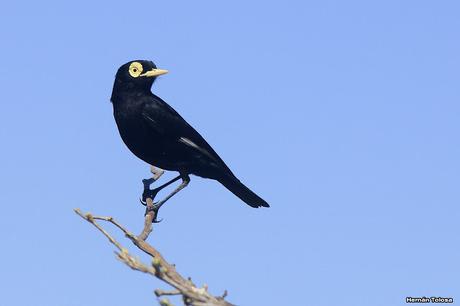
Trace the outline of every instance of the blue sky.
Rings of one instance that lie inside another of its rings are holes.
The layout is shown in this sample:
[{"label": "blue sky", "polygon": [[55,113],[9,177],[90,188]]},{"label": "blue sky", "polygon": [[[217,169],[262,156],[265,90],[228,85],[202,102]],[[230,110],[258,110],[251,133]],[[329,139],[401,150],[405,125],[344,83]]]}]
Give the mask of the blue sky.
[{"label": "blue sky", "polygon": [[460,86],[459,1],[210,1],[141,1],[70,2],[46,1],[7,1],[0,3],[0,71],[1,203],[0,304],[45,306],[154,305],[153,289],[167,286],[118,263],[107,241],[73,213],[75,207],[98,214],[111,215],[137,233],[142,225],[143,208],[136,202],[141,191],[141,179],[149,176],[148,167],[125,148],[116,129],[109,100],[116,68],[127,61],[140,58],[154,60],[158,66],[171,71],[156,82],[153,91],[167,101],[203,135],[239,177],[273,206],[269,209],[250,209],[216,182],[193,177],[190,185],[161,210],[162,222],[149,240],[186,276],[192,276],[197,284],[207,283],[214,294],[229,290],[229,300],[239,305],[403,305],[407,296],[441,296],[459,299],[460,163]]}]

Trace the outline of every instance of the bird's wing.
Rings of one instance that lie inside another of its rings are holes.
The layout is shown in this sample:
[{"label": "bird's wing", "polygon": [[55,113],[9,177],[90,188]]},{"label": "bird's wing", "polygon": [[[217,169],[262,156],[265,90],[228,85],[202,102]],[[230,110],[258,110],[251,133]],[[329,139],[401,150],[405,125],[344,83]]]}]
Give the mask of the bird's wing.
[{"label": "bird's wing", "polygon": [[205,157],[221,168],[230,175],[234,176],[229,168],[214,150],[198,132],[190,125],[169,105],[157,96],[154,96],[154,100],[144,104],[142,111],[142,116],[146,124],[157,133],[161,134],[163,139],[168,139],[168,141],[174,142],[178,145],[193,151]]}]

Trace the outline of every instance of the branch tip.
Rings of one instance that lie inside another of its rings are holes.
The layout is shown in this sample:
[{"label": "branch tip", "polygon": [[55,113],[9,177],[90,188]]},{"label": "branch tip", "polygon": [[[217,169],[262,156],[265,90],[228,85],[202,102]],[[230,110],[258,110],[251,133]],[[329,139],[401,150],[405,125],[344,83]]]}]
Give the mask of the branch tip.
[{"label": "branch tip", "polygon": [[[152,275],[165,282],[176,289],[168,292],[159,289],[155,290],[155,295],[158,297],[165,295],[182,295],[182,299],[187,306],[234,306],[224,300],[227,294],[226,290],[222,296],[214,296],[208,293],[208,285],[204,283],[203,288],[197,288],[190,278],[186,279],[176,271],[175,266],[168,263],[156,249],[145,241],[152,230],[152,221],[156,217],[149,213],[145,216],[144,229],[140,236],[142,237],[137,237],[132,234],[112,217],[94,216],[90,213],[83,214],[79,208],[75,208],[74,212],[97,228],[118,250],[115,253],[118,259],[132,269]],[[124,247],[103,228],[96,220],[106,221],[114,225],[125,234],[126,237],[138,248],[153,258],[150,267],[142,263],[139,258],[135,258],[129,253],[128,249]],[[163,306],[173,306],[168,299],[164,298],[158,302]],[[152,203],[151,198],[148,202]]]},{"label": "branch tip", "polygon": [[170,303],[168,299],[164,298],[165,299],[161,299],[159,302],[161,306],[172,306],[174,305]]}]

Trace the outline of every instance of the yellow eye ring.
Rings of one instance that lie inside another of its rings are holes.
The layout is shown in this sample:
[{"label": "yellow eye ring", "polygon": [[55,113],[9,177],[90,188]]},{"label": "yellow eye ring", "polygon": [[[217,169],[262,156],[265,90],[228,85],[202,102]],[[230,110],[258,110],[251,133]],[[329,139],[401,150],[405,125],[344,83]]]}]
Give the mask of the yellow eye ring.
[{"label": "yellow eye ring", "polygon": [[129,69],[129,73],[132,77],[136,78],[140,76],[141,75],[143,71],[143,67],[141,63],[137,62],[134,62],[130,64]]}]

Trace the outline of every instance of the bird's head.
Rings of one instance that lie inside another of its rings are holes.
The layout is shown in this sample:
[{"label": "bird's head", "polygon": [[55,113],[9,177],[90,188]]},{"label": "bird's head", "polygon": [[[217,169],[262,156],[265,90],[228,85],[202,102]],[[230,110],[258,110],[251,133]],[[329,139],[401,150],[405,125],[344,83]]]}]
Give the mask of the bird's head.
[{"label": "bird's head", "polygon": [[120,88],[131,89],[150,89],[157,76],[168,73],[168,70],[158,69],[152,61],[142,60],[134,60],[136,61],[131,61],[121,66],[118,70],[115,79],[115,86],[120,86]]}]

